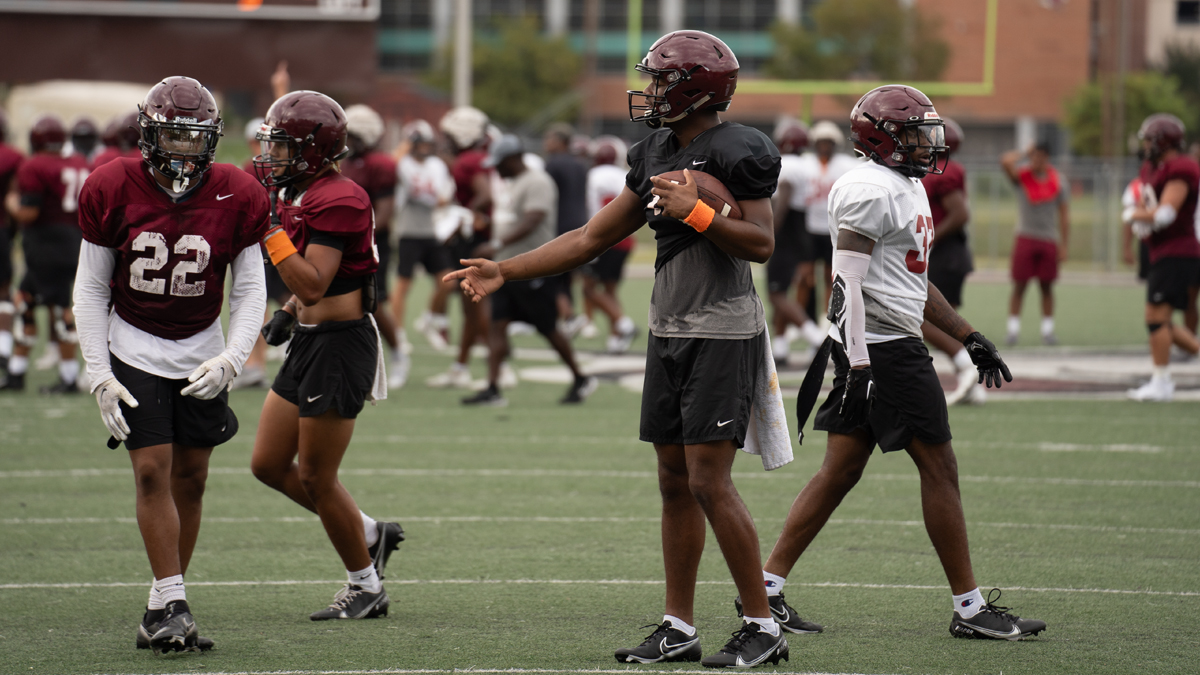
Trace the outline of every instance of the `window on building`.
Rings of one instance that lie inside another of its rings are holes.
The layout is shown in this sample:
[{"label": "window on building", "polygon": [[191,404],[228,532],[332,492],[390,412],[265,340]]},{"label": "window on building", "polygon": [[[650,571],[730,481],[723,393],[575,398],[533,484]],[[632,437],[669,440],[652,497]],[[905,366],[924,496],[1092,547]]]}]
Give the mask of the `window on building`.
[{"label": "window on building", "polygon": [[1200,25],[1200,0],[1180,0],[1176,2],[1176,23],[1180,25]]},{"label": "window on building", "polygon": [[432,29],[432,0],[382,0],[380,7],[379,27],[383,29]]},{"label": "window on building", "polygon": [[477,29],[486,27],[497,19],[531,16],[544,24],[546,0],[473,0],[473,5],[475,25]]},{"label": "window on building", "polygon": [[[598,7],[598,15],[599,31],[623,31],[627,30],[628,0],[596,0]],[[584,29],[586,7],[588,0],[569,0],[568,7],[568,29],[572,31],[580,31]],[[652,31],[657,30],[659,23],[659,0],[643,0],[642,13],[643,17],[642,24],[643,30]]]},{"label": "window on building", "polygon": [[689,0],[685,5],[685,17],[684,24],[689,28],[710,31],[764,31],[776,17],[776,0]]}]

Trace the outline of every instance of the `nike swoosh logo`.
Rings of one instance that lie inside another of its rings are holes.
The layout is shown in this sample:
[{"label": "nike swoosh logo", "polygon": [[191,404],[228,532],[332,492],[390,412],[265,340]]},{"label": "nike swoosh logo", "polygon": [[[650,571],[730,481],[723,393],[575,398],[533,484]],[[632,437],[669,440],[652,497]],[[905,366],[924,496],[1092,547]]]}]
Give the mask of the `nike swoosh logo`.
[{"label": "nike swoosh logo", "polygon": [[698,166],[706,163],[708,161],[706,160],[701,160],[699,161],[693,160],[692,165],[694,166]]},{"label": "nike swoosh logo", "polygon": [[233,194],[227,194],[229,195],[219,196],[216,197],[216,201],[221,201],[231,197],[235,195]]},{"label": "nike swoosh logo", "polygon": [[1020,637],[1022,634],[1020,628],[1014,625],[1011,631],[1007,632],[997,631],[988,629],[970,624],[966,624],[970,629],[991,637],[1001,639],[1012,639]]},{"label": "nike swoosh logo", "polygon": [[301,221],[303,218],[300,216],[294,216],[294,220],[297,221]]},{"label": "nike swoosh logo", "polygon": [[687,642],[673,645],[668,644],[665,637],[660,644],[660,651],[666,656],[673,656],[675,651],[687,648],[698,642],[698,637]]},{"label": "nike swoosh logo", "polygon": [[323,395],[311,396],[306,399],[310,403],[322,397],[324,395],[322,394]]},{"label": "nike swoosh logo", "polygon": [[731,419],[724,422],[718,422],[717,425],[718,427],[722,427],[732,422],[734,420],[732,419]]}]

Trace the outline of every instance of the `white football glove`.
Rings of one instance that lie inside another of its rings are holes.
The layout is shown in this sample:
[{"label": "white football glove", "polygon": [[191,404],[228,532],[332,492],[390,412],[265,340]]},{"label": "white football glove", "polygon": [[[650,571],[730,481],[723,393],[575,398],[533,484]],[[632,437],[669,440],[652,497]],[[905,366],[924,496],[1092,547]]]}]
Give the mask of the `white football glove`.
[{"label": "white football glove", "polygon": [[131,408],[137,408],[139,403],[132,395],[115,377],[111,377],[99,386],[95,391],[103,422],[111,435],[119,441],[125,441],[130,433],[130,429],[118,404],[122,401]]},{"label": "white football glove", "polygon": [[233,364],[225,355],[221,354],[205,362],[194,371],[188,378],[190,385],[181,390],[181,395],[190,396],[203,400],[208,400],[215,397],[230,384],[236,374]]}]

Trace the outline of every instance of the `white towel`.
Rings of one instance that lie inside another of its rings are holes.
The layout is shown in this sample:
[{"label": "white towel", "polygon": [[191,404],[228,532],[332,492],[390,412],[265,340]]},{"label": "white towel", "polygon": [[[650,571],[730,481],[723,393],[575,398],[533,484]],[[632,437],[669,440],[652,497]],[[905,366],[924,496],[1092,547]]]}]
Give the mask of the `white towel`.
[{"label": "white towel", "polygon": [[765,344],[762,359],[758,365],[757,381],[752,404],[750,420],[743,450],[748,453],[761,456],[765,471],[771,471],[792,462],[794,458],[787,423],[787,419],[772,351],[769,333],[765,328],[763,336]]},{"label": "white towel", "polygon": [[387,379],[385,365],[386,360],[384,354],[383,345],[379,329],[373,315],[368,315],[376,332],[377,338],[377,363],[375,377],[372,388],[368,395],[368,399],[374,407],[378,401],[387,399]]}]

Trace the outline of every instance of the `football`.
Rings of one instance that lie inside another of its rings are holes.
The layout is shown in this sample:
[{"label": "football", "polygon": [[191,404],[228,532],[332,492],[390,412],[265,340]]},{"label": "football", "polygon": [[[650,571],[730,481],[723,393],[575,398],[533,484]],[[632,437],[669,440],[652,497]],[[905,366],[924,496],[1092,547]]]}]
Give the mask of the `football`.
[{"label": "football", "polygon": [[[688,169],[688,171],[697,185],[699,198],[718,213],[734,220],[740,220],[742,216],[741,209],[729,191],[721,182],[711,175],[701,171]],[[679,170],[660,174],[659,177],[679,184],[686,184],[683,170]]]}]

